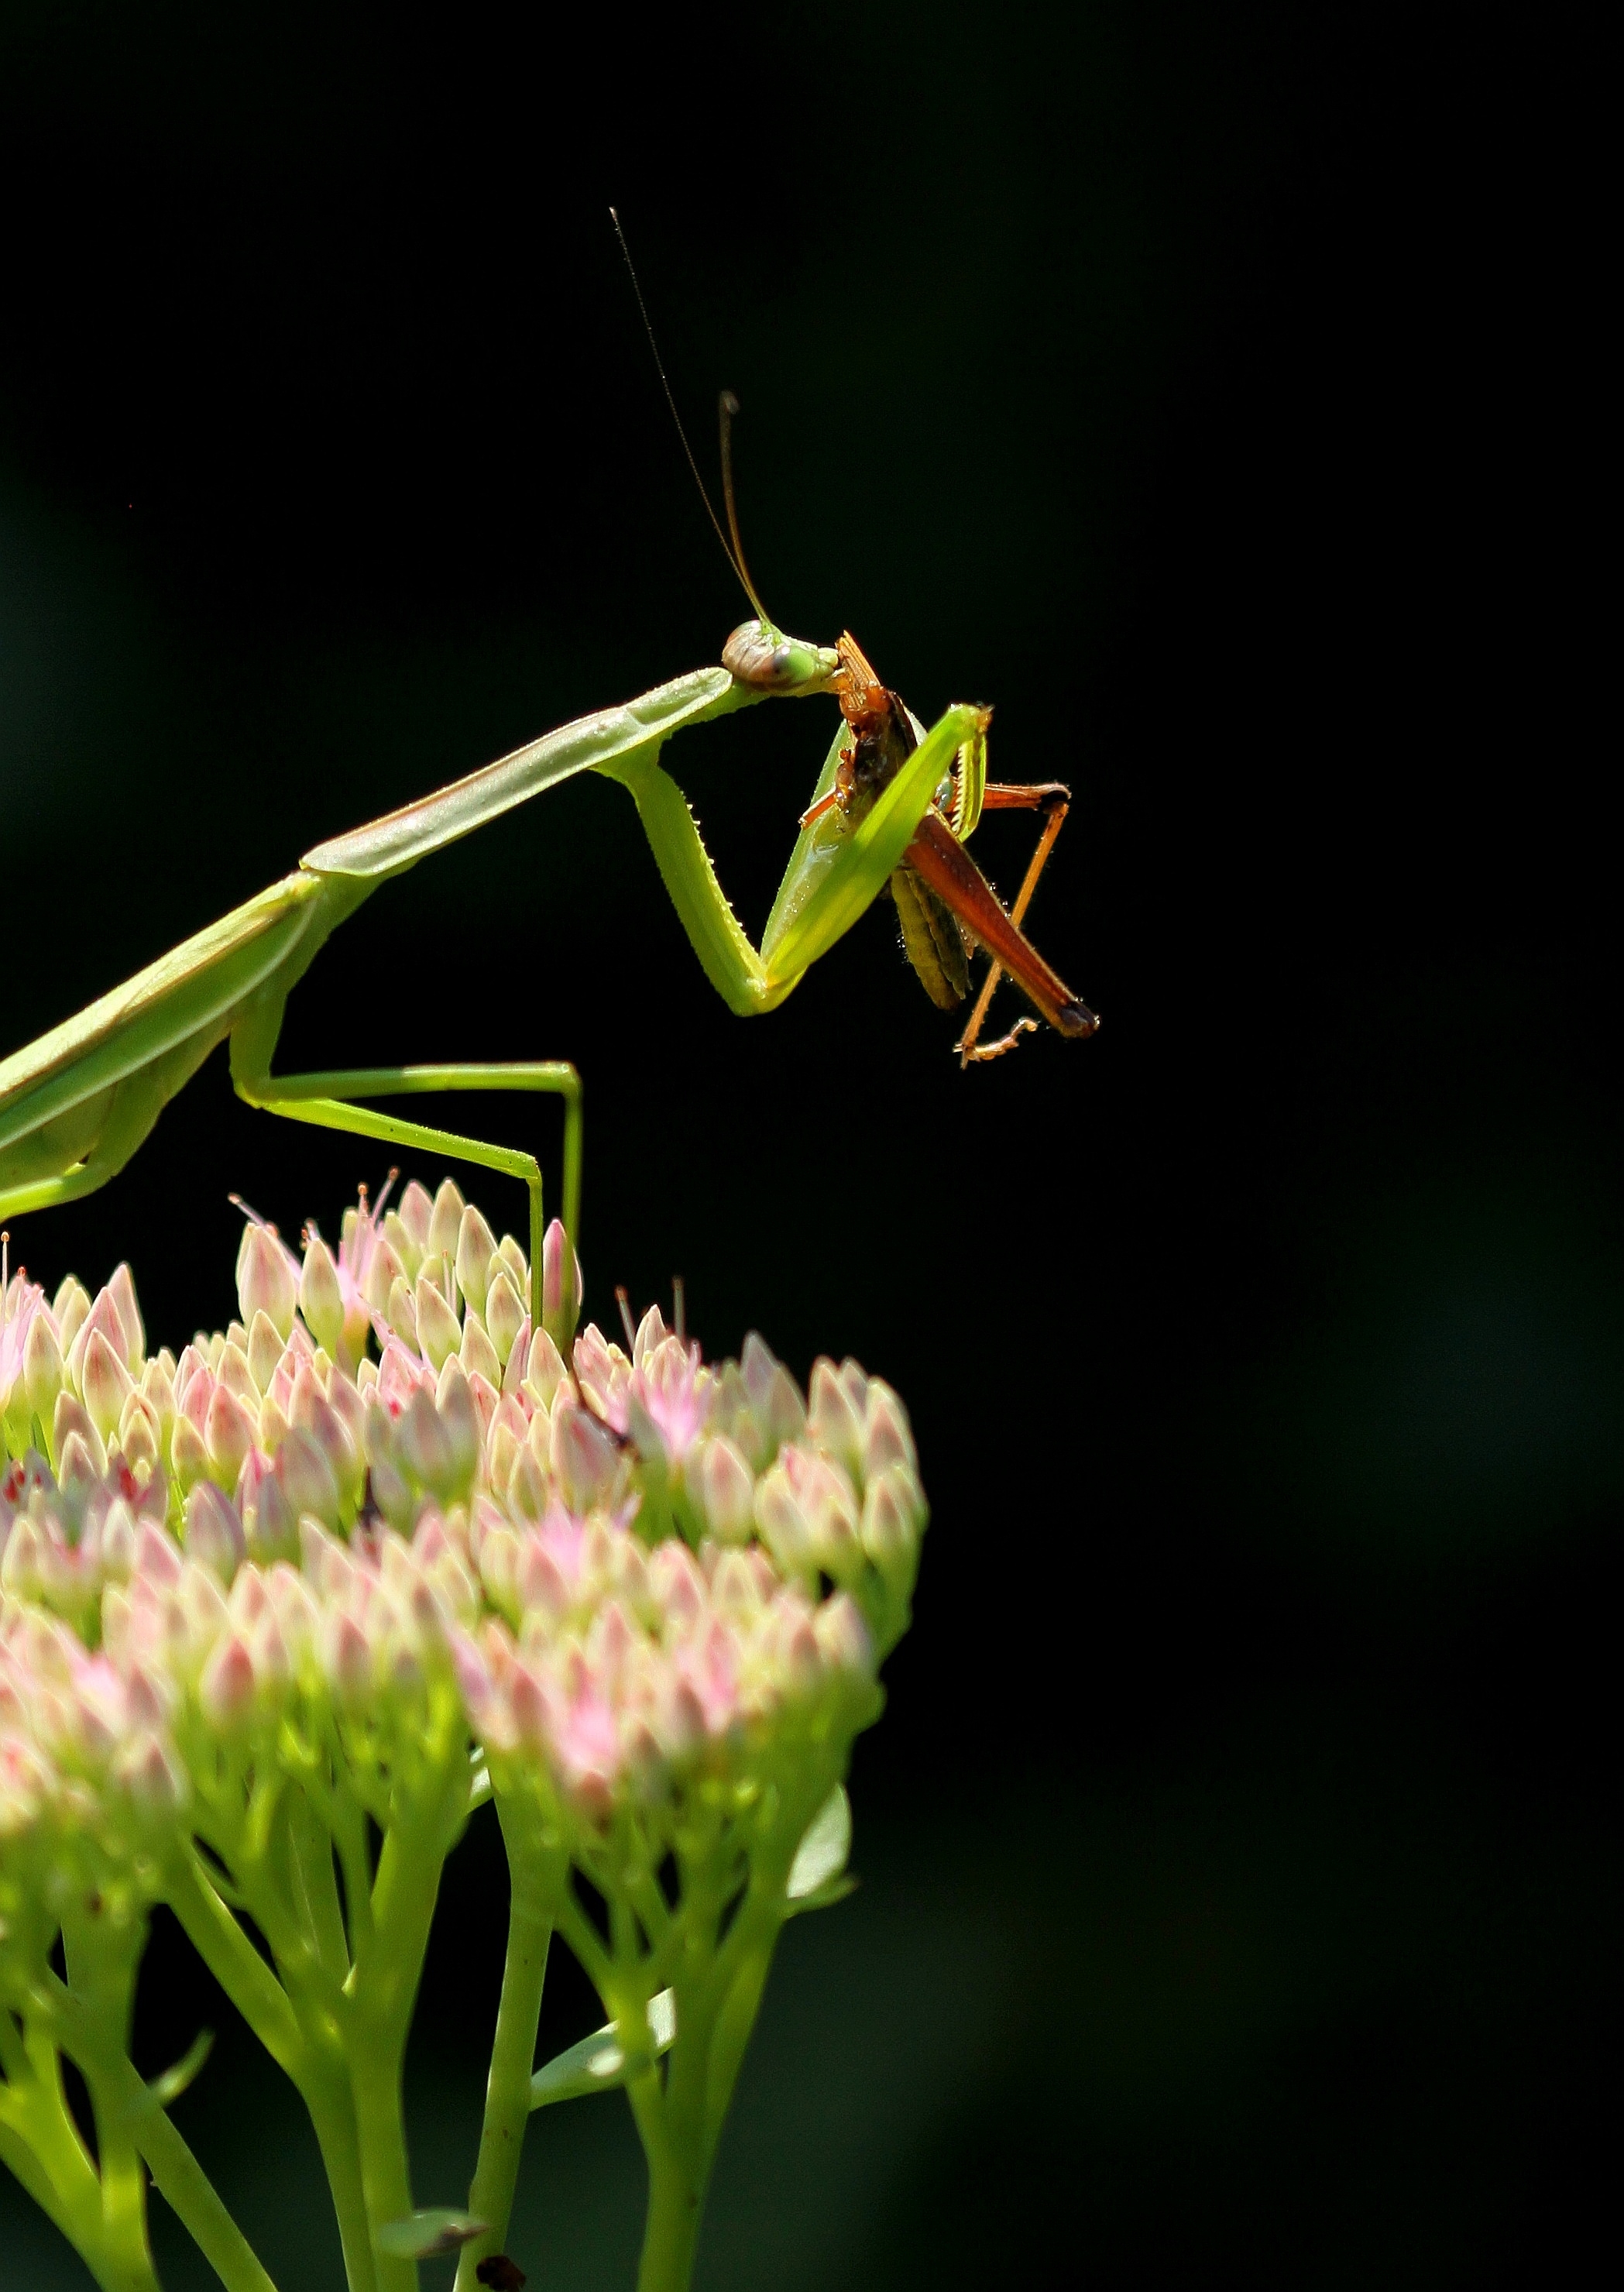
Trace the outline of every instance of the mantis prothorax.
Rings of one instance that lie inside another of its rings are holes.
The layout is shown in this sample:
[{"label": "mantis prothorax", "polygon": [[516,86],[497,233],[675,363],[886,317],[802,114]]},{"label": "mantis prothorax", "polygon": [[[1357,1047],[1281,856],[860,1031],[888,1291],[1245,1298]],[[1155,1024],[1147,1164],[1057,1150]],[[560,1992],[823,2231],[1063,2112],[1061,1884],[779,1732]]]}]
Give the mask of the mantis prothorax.
[{"label": "mantis prothorax", "polygon": [[[894,878],[912,875],[1018,981],[1044,1018],[1068,1036],[1089,1034],[1096,1025],[1017,927],[1035,868],[1011,919],[961,847],[981,810],[1001,801],[1049,807],[1050,824],[1036,859],[1046,859],[1062,789],[996,790],[985,787],[985,710],[954,705],[925,733],[877,681],[849,638],[833,650],[787,637],[760,617],[733,633],[720,666],[698,669],[625,704],[577,720],[417,803],[313,848],[291,874],[0,1064],[0,1219],[73,1200],[116,1176],[151,1131],[163,1109],[221,1041],[229,1041],[232,1084],[247,1103],[286,1117],[480,1165],[520,1178],[529,1189],[533,1320],[542,1327],[542,1181],[534,1155],[400,1119],[355,1102],[410,1094],[486,1090],[555,1092],[565,1099],[563,1223],[573,1245],[580,1211],[582,1090],[574,1067],[559,1061],[373,1067],[285,1076],[271,1070],[286,1000],[326,940],[382,884],[565,779],[590,768],[622,783],[633,797],[665,886],[709,980],[737,1013],[772,1011]],[[757,952],[723,893],[683,795],[658,761],[671,735],[767,698],[829,690],[840,696],[843,715]],[[909,948],[936,1000],[953,1000],[964,956],[921,901],[920,929],[902,907]],[[929,946],[943,981],[933,986],[921,953]],[[975,1055],[980,1006],[961,1048]]]}]

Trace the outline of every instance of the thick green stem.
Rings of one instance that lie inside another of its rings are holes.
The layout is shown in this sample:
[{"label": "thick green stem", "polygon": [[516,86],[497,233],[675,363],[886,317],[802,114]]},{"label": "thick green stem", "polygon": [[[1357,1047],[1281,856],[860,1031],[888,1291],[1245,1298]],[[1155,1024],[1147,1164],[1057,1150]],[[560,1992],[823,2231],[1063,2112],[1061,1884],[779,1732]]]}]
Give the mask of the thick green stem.
[{"label": "thick green stem", "polygon": [[300,2094],[312,2122],[333,2195],[350,2292],[375,2292],[375,2271],[363,2188],[358,2144],[348,2079],[324,2030],[311,2031],[230,1910],[209,1883],[194,1852],[182,1859],[169,1875],[167,1898],[189,1938],[230,2000]]},{"label": "thick green stem", "polygon": [[637,2292],[687,2292],[692,2275],[708,2174],[708,2161],[694,2154],[689,2144],[677,2145],[668,2139],[656,2143],[644,2142],[650,2179],[645,2236],[639,2264]]},{"label": "thick green stem", "polygon": [[462,2248],[454,2292],[475,2292],[478,2263],[503,2249],[516,2189],[523,2141],[531,2108],[531,2085],[541,2004],[552,1929],[551,1860],[527,1851],[518,1825],[511,1826],[498,1801],[510,1862],[511,1900],[506,1957],[478,2160],[469,2199],[469,2212],[490,2223],[486,2233]]}]

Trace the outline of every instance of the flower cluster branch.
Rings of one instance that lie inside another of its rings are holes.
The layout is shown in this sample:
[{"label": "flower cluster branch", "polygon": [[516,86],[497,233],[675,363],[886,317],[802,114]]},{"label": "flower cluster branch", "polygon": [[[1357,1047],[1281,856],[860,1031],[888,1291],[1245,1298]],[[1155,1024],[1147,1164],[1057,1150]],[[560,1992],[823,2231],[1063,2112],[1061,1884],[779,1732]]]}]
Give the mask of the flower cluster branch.
[{"label": "flower cluster branch", "polygon": [[[197,2060],[149,2084],[128,2057],[133,1989],[152,1909],[165,1902],[308,2107],[331,2183],[350,2292],[409,2292],[424,2254],[462,2247],[459,2292],[497,2277],[527,2114],[568,2092],[625,2086],[650,2168],[641,2292],[687,2285],[711,2164],[782,1925],[840,1894],[849,1825],[842,1787],[854,1738],[880,1711],[879,1665],[906,1626],[926,1513],[905,1411],[880,1380],[820,1360],[805,1395],[758,1338],[719,1365],[651,1308],[625,1351],[590,1327],[565,1356],[528,1319],[529,1265],[449,1182],[347,1212],[335,1252],[310,1227],[298,1254],[250,1215],[237,1260],[237,1320],[152,1355],[127,1266],[92,1296],[71,1278],[50,1298],[19,1272],[0,1298],[0,2155],[113,2292],[156,2286],[145,2213],[150,2175],[234,2292],[270,2284],[165,2112]],[[478,2163],[465,2213],[417,2207],[400,2099],[403,2057],[445,1859],[485,1798],[494,1797],[511,1876],[509,1948]],[[533,2065],[543,1979],[554,1931],[582,1961],[610,2020],[580,2067]],[[543,1246],[548,1321],[567,1327],[581,1281],[556,1223]],[[77,2123],[62,2062],[82,2073],[94,2126]]]}]

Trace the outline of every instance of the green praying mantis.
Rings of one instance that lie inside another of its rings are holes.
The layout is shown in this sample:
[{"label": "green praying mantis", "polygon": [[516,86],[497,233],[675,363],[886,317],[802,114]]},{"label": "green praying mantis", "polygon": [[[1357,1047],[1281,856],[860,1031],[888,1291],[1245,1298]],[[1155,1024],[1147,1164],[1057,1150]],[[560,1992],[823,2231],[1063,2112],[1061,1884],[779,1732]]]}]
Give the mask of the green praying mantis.
[{"label": "green praying mantis", "polygon": [[[287,999],[327,940],[382,884],[565,779],[590,769],[620,783],[631,795],[666,889],[707,977],[732,1010],[745,1016],[773,1011],[888,885],[898,909],[905,951],[934,1002],[951,1009],[968,993],[967,953],[978,943],[991,964],[958,1049],[962,1064],[1001,1055],[1037,1022],[1025,1017],[996,1043],[979,1040],[991,997],[1006,970],[1048,1022],[1065,1037],[1088,1037],[1099,1023],[1034,948],[1020,925],[1065,814],[1070,792],[1060,784],[998,785],[986,779],[988,709],[951,706],[929,730],[878,677],[849,634],[831,648],[789,637],[767,616],[745,562],[734,496],[729,439],[736,399],[721,396],[721,462],[730,537],[721,530],[678,416],[677,430],[724,551],[756,614],[730,635],[720,661],[567,724],[427,797],[313,848],[289,875],[0,1064],[0,1220],[71,1201],[114,1178],[149,1134],[165,1107],[223,1040],[237,1095],[264,1111],[487,1167],[521,1180],[528,1189],[532,1326],[544,1327],[541,1167],[533,1154],[398,1118],[359,1102],[406,1095],[496,1090],[555,1094],[564,1100],[563,1225],[572,1248],[579,1228],[583,1091],[574,1066],[557,1061],[406,1065],[278,1075],[271,1068]],[[659,760],[672,736],[768,698],[825,693],[837,698],[842,714],[758,948],[751,943],[720,886],[685,798]],[[1007,913],[963,845],[985,810],[1027,809],[1042,814],[1042,829],[1014,907]],[[550,1334],[567,1343],[575,1311],[568,1281]]]},{"label": "green praying mantis", "polygon": [[[1001,969],[1016,978],[1043,1018],[1065,1036],[1088,1036],[1098,1023],[1026,940],[1020,921],[1065,813],[1064,788],[991,787],[985,779],[987,710],[959,703],[924,732],[847,636],[833,649],[787,637],[760,614],[730,636],[721,661],[569,723],[427,797],[307,851],[295,870],[0,1064],[0,1218],[12,1218],[83,1197],[117,1175],[151,1132],[164,1108],[223,1040],[238,1096],[268,1112],[485,1166],[520,1179],[529,1190],[533,1325],[542,1327],[542,1179],[534,1155],[399,1118],[358,1102],[409,1094],[496,1090],[554,1093],[564,1100],[563,1226],[574,1244],[581,1203],[582,1089],[574,1067],[561,1061],[408,1065],[277,1075],[272,1063],[287,999],[328,938],[385,882],[571,776],[591,769],[620,783],[631,795],[666,889],[708,979],[736,1013],[771,1012],[888,885],[894,885],[908,951],[934,1000],[950,1004],[962,996],[966,932],[987,950],[993,967],[959,1049],[963,1059],[996,1055],[1034,1021],[1024,1018],[1001,1044],[980,1045],[981,1022]],[[659,759],[672,736],[771,697],[837,696],[843,712],[758,949],[751,943],[722,890],[686,800]],[[982,811],[1002,805],[1042,811],[1045,828],[1014,909],[1007,914],[962,846]]]}]

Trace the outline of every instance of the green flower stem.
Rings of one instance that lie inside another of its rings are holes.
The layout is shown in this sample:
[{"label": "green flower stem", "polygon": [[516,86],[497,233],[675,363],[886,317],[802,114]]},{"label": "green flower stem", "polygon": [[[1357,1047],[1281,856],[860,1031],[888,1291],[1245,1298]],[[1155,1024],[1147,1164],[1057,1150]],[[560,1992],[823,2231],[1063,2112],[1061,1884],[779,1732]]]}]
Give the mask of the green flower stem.
[{"label": "green flower stem", "polygon": [[210,1881],[200,1856],[191,1848],[166,1875],[166,1897],[196,1949],[239,2013],[301,2094],[313,2125],[334,2199],[350,2292],[376,2292],[375,2271],[362,2182],[358,2144],[349,2078],[330,2030],[318,2030],[313,2044],[289,1997]]},{"label": "green flower stem", "polygon": [[531,2084],[541,2005],[552,1930],[551,1904],[560,1882],[559,1858],[533,1845],[527,1837],[524,1818],[498,1799],[497,1807],[508,1853],[511,1893],[507,1949],[478,2155],[469,2199],[469,2212],[490,2223],[485,2234],[462,2248],[454,2292],[475,2292],[479,2262],[504,2249],[531,2103]]},{"label": "green flower stem", "polygon": [[276,2292],[276,2288],[185,2142],[125,2053],[109,2046],[85,2001],[73,1995],[53,1973],[47,1973],[45,1987],[52,1999],[52,2016],[65,2048],[90,2077],[90,2063],[130,2126],[134,2144],[149,2167],[153,2181],[229,2292]]},{"label": "green flower stem", "polygon": [[[115,1924],[106,1915],[86,1916],[76,1906],[63,1920],[62,1933],[69,1997],[81,2009],[76,2018],[86,2038],[76,2057],[93,2107],[104,2245],[118,2282],[133,2287],[157,2284],[148,2235],[146,2177],[134,2136],[134,2122],[145,2100],[145,2089],[133,2073],[126,2083],[117,2076],[114,2062],[126,2062],[136,1972],[145,1940],[145,1920]],[[132,2102],[131,2084],[141,2098]]]},{"label": "green flower stem", "polygon": [[[466,1760],[459,1743],[450,1771],[440,1775],[438,1796],[414,1804],[411,1826],[399,1821],[385,1834],[372,1894],[373,1936],[357,1958],[348,1989],[350,2007],[345,2036],[366,2208],[373,2233],[414,2211],[402,2105],[402,2074],[406,2040],[454,1818],[467,1805]],[[374,2243],[374,2272],[378,2292],[417,2292],[416,2263],[380,2254]]]}]

